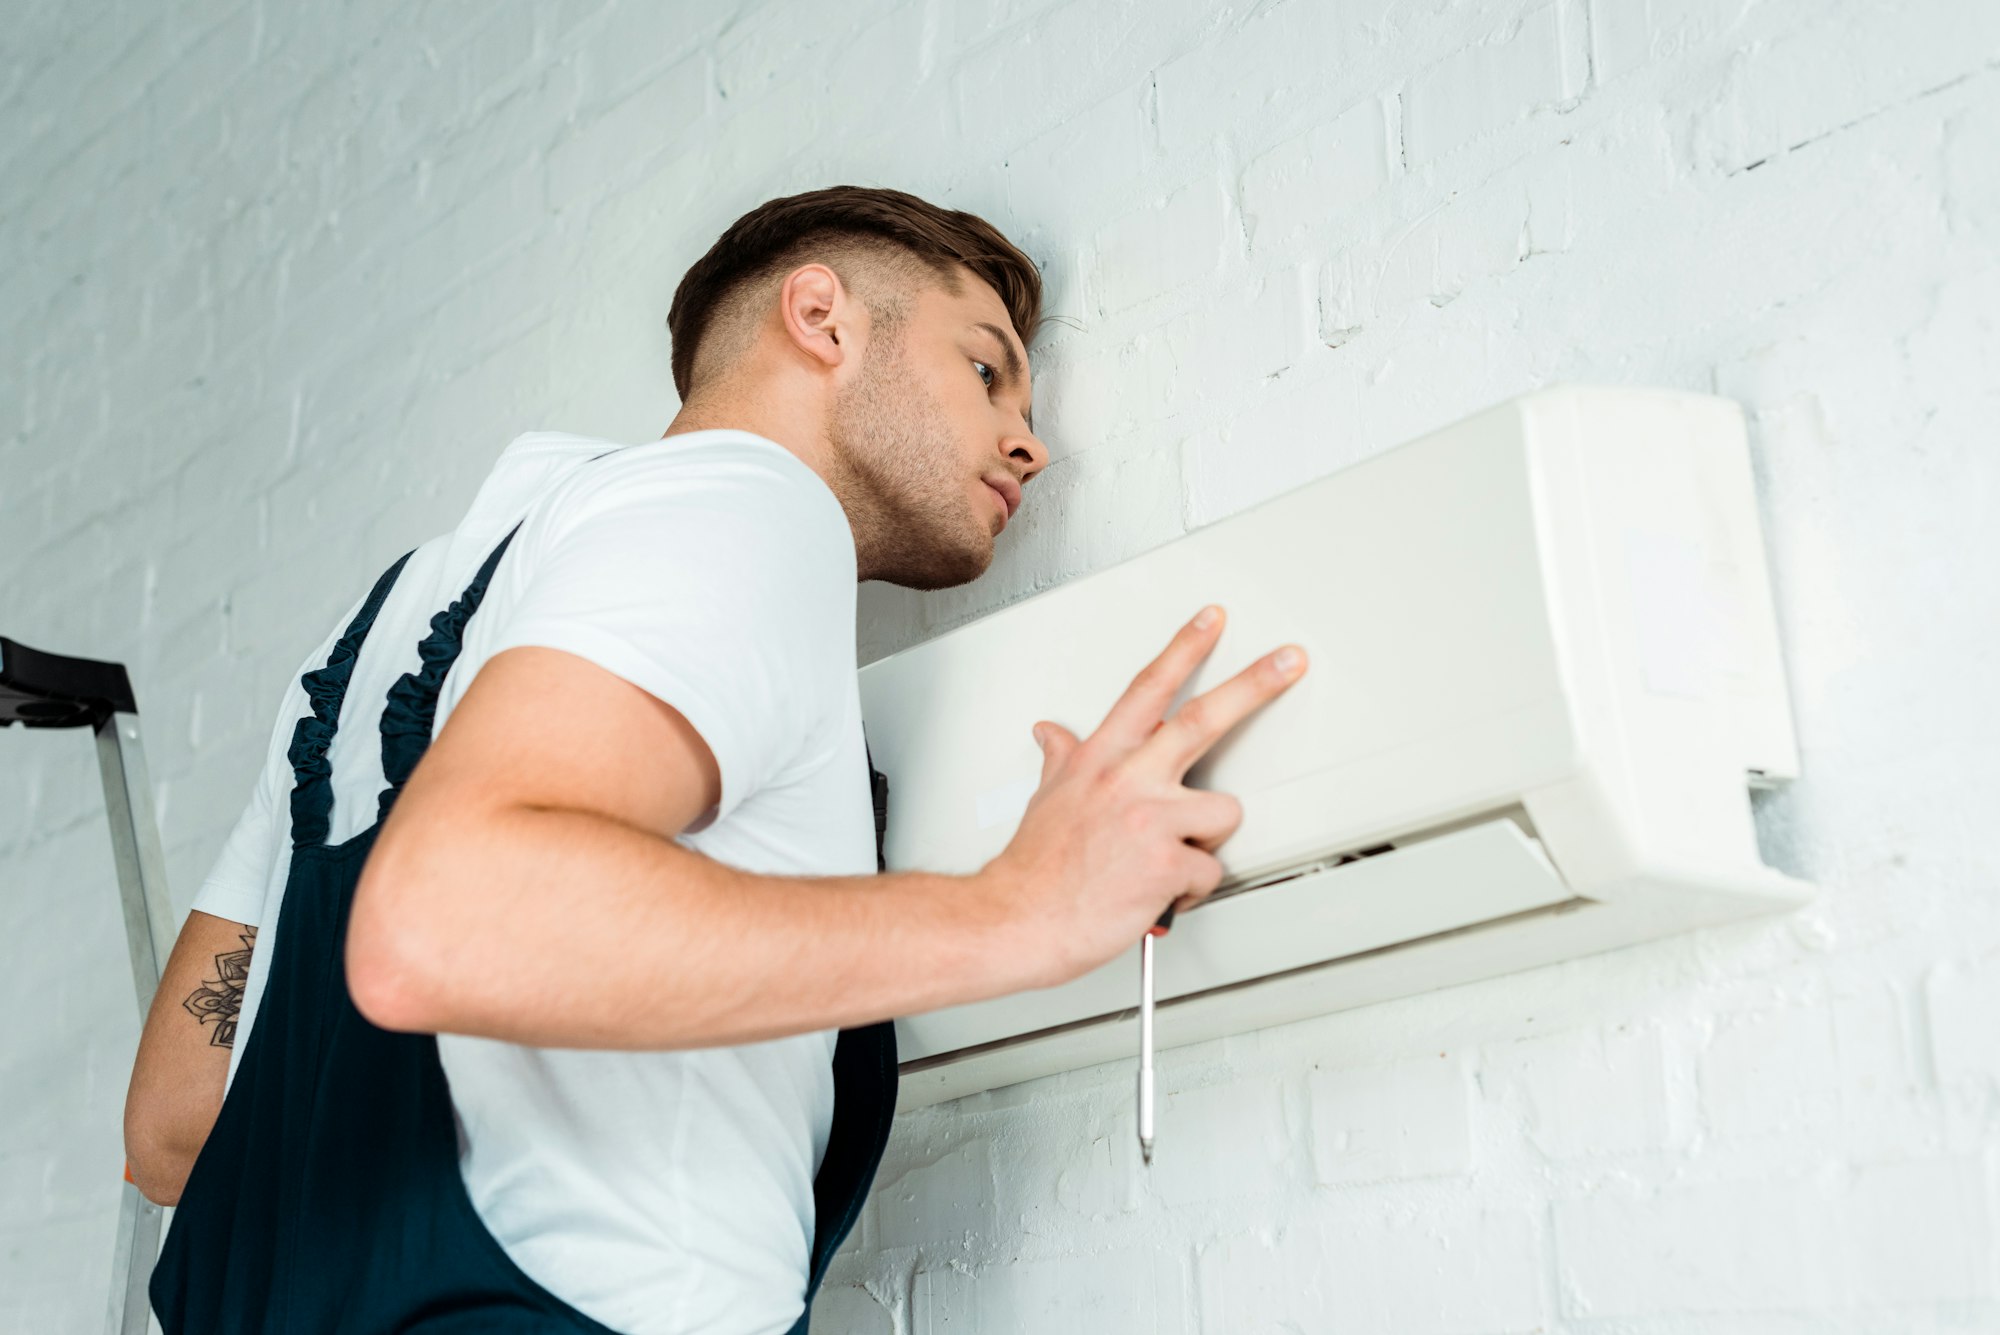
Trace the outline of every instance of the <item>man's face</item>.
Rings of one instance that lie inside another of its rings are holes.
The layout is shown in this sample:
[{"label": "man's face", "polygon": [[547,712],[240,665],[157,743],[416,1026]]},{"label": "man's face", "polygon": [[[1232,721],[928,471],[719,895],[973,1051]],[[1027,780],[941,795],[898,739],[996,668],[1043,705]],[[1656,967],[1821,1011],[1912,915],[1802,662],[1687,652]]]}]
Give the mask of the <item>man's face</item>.
[{"label": "man's face", "polygon": [[956,294],[932,285],[906,295],[903,317],[893,328],[871,330],[859,368],[836,395],[828,427],[833,459],[856,538],[860,577],[925,590],[959,586],[986,571],[993,557],[995,540],[1019,502],[1021,486],[1048,464],[1047,450],[1031,431],[1031,386],[1025,355],[1002,300],[988,284],[965,271]]}]

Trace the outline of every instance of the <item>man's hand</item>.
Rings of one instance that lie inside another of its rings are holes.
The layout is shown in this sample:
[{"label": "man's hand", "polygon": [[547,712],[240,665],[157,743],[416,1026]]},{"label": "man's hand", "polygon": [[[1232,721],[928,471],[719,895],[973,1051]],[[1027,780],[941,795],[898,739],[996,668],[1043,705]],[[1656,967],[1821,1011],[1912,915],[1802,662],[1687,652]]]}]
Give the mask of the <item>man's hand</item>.
[{"label": "man's hand", "polygon": [[1134,944],[1170,905],[1183,910],[1205,899],[1221,881],[1221,866],[1214,853],[1241,823],[1241,804],[1231,795],[1187,788],[1181,781],[1190,767],[1236,725],[1287,689],[1306,669],[1304,650],[1286,645],[1164,717],[1166,708],[1220,637],[1224,619],[1221,608],[1208,608],[1180,630],[1160,656],[1140,672],[1092,736],[1083,741],[1051,721],[1035,725],[1045,757],[1041,782],[1012,841],[980,874],[1025,946],[1017,955],[1033,973],[1020,986],[1051,986],[1096,968]]}]

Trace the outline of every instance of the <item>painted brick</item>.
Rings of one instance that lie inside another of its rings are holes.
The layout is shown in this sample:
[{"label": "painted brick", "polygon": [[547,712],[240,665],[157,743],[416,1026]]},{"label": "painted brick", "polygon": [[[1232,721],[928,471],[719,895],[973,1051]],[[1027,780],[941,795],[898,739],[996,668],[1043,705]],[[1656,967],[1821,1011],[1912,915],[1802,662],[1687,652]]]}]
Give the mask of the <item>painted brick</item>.
[{"label": "painted brick", "polygon": [[[1157,66],[1202,38],[1215,21],[1214,7],[1205,0],[1157,0],[1145,6],[1104,5],[1084,0],[1039,5],[1033,16],[959,52],[949,81],[952,103],[963,126],[1013,127],[1029,137],[1093,104],[1106,91],[1147,79]],[[947,21],[973,28],[982,22],[979,17],[955,15]],[[996,145],[1004,155],[1019,142],[1002,138]]]},{"label": "painted brick", "polygon": [[882,1247],[912,1246],[967,1228],[990,1236],[997,1231],[990,1149],[984,1140],[976,1140],[892,1178],[883,1174],[873,1195]]},{"label": "painted brick", "polygon": [[1658,1031],[1604,1033],[1594,1030],[1546,1036],[1513,1043],[1482,1055],[1479,1078],[1485,1100],[1518,1116],[1531,1142],[1552,1159],[1623,1153],[1661,1147],[1668,1139],[1666,1063]]},{"label": "painted brick", "polygon": [[549,151],[547,165],[550,199],[556,204],[588,200],[628,178],[637,164],[652,161],[692,134],[708,109],[710,73],[706,57],[696,56],[649,80],[619,103],[583,124]]},{"label": "painted brick", "polygon": [[1723,39],[1742,21],[1749,6],[1739,0],[1592,0],[1588,5],[1592,72],[1598,83],[1606,83],[1649,65],[1671,62],[1702,45]]},{"label": "painted brick", "polygon": [[[1365,287],[1357,281],[1356,259],[1350,251],[1326,262],[1320,270],[1317,297],[1317,336],[1327,347],[1336,348],[1360,332],[1372,310]],[[1368,273],[1364,267],[1362,274],[1364,280]]]},{"label": "painted brick", "polygon": [[1932,968],[1925,981],[1925,996],[1929,1019],[1932,1060],[1940,1082],[1953,1085],[1981,1082],[2000,1087],[2000,1015],[2000,951],[1974,959],[1948,961]]},{"label": "painted brick", "polygon": [[[1116,208],[1131,198],[1131,190],[1141,187],[1156,159],[1151,150],[1146,87],[1135,84],[1084,110],[1007,154],[1003,165],[1008,204],[1016,216],[1033,223],[1020,240],[1026,246],[1032,236],[1047,235],[1068,239],[1086,233],[1104,218],[1107,207]],[[972,124],[974,134],[983,133],[996,114],[986,107]]]},{"label": "painted brick", "polygon": [[1947,118],[1943,124],[1946,157],[1943,202],[1958,234],[1977,236],[1984,221],[2000,215],[2000,175],[1985,169],[2000,151],[2000,106],[1988,98]]},{"label": "painted brick", "polygon": [[1217,186],[1199,181],[1123,216],[1102,230],[1096,239],[1094,272],[1102,310],[1111,314],[1212,275],[1222,262],[1227,236],[1227,198]]},{"label": "painted brick", "polygon": [[1145,1180],[1156,1198],[1170,1207],[1224,1199],[1252,1201],[1275,1195],[1306,1175],[1304,1155],[1285,1125],[1277,1092],[1260,1084],[1232,1083],[1164,1092],[1156,1112],[1156,1149]]},{"label": "painted brick", "polygon": [[1841,1124],[1844,1140],[1857,1158],[1894,1158],[1908,1153],[1907,1128],[1928,1095],[1919,1077],[1919,1056],[1910,1043],[1916,1006],[1896,988],[1878,983],[1831,1000]]},{"label": "painted brick", "polygon": [[[1032,350],[1036,433],[1050,452],[1051,462],[1069,459],[1093,446],[1126,433],[1160,396],[1157,392],[1143,397],[1119,391],[1119,373],[1141,356],[1136,342],[1117,349],[1077,348],[1073,342],[1065,346],[1059,334],[1051,337],[1049,347]],[[1022,522],[1041,499],[1036,495],[1015,522]],[[1061,295],[1065,310],[1078,295],[1073,290]]]},{"label": "painted brick", "polygon": [[1138,1176],[1147,1171],[1136,1159],[1138,1149],[1134,1139],[1126,1138],[1115,1147],[1110,1137],[1101,1135],[1070,1151],[1054,1183],[1054,1200],[1062,1210],[1100,1222],[1139,1209]]},{"label": "painted brick", "polygon": [[1652,38],[1648,23],[1648,4],[1643,0],[1636,4],[1628,0],[1589,0],[1588,10],[1590,41],[1591,73],[1597,83],[1604,84],[1646,63]]},{"label": "painted brick", "polygon": [[1925,1302],[1988,1302],[1999,1288],[1991,1262],[1996,1237],[1981,1166],[1976,1161],[1872,1164],[1850,1172],[1781,1180],[1736,1180],[1667,1188],[1637,1199],[1624,1189],[1557,1205],[1554,1218],[1562,1281],[1571,1317],[1600,1318],[1678,1312],[1744,1312]]},{"label": "painted brick", "polygon": [[1814,1305],[1831,1279],[1823,1252],[1815,1249],[1818,1205],[1808,1184],[1751,1180],[1672,1187],[1640,1195],[1615,1185],[1590,1198],[1557,1203],[1553,1212],[1555,1245],[1566,1315],[1581,1320],[1668,1313],[1779,1310]]},{"label": "painted brick", "polygon": [[1534,109],[1559,105],[1582,92],[1582,70],[1569,45],[1564,23],[1574,21],[1571,11],[1561,4],[1548,4],[1525,15],[1516,26],[1445,59],[1412,79],[1405,94],[1404,144],[1412,167],[1433,161],[1476,138],[1509,126]]},{"label": "painted brick", "polygon": [[1703,1113],[1715,1131],[1727,1135],[1792,1131],[1833,1118],[1838,1108],[1837,1066],[1830,1014],[1818,1008],[1790,1007],[1723,1018],[1698,1067]]},{"label": "painted brick", "polygon": [[1468,1214],[1457,1212],[1421,1223],[1369,1217],[1336,1226],[1268,1229],[1223,1239],[1203,1249],[1196,1260],[1203,1335],[1230,1335],[1238,1331],[1337,1330],[1346,1335],[1466,1335],[1547,1329],[1540,1279],[1542,1263],[1534,1218],[1525,1213]]},{"label": "painted brick", "polygon": [[1132,1330],[1182,1335],[1192,1329],[1185,1293],[1185,1263],[1174,1249],[1141,1249],[1093,1255],[1070,1255],[1041,1260],[999,1262],[976,1272],[947,1268],[918,1270],[913,1286],[912,1335],[1008,1335],[1030,1329],[1041,1335],[1099,1335],[1108,1330]]},{"label": "painted brick", "polygon": [[1181,420],[1208,405],[1241,401],[1246,390],[1285,371],[1299,360],[1310,336],[1306,285],[1311,277],[1294,270],[1281,270],[1268,276],[1259,288],[1246,292],[1231,292],[1141,336],[1134,352],[1157,369],[1165,381],[1153,403],[1133,406],[1142,421]]},{"label": "painted brick", "polygon": [[1546,1329],[1541,1277],[1543,1268],[1533,1216],[1523,1211],[1502,1211],[1478,1214],[1452,1213],[1422,1224],[1373,1220],[1328,1230],[1329,1273],[1325,1282],[1339,1329],[1364,1335],[1469,1335]]},{"label": "painted brick", "polygon": [[[1364,5],[1295,3],[1252,8],[1237,27],[1220,29],[1214,37],[1161,67],[1156,76],[1162,148],[1176,157],[1202,151],[1216,136],[1236,133],[1270,115],[1281,115],[1339,88],[1350,60],[1355,28],[1368,7]],[[1241,77],[1244,71],[1255,71],[1254,78]]]},{"label": "painted brick", "polygon": [[1326,1186],[1390,1179],[1458,1175],[1472,1170],[1471,1101],[1467,1073],[1461,1061],[1447,1057],[1428,1057],[1389,1065],[1315,1074],[1309,1079],[1315,1180]]},{"label": "painted brick", "polygon": [[1831,1215],[1836,1240],[1833,1255],[1843,1294],[1855,1305],[1979,1301],[2000,1298],[2000,1267],[1994,1263],[2000,1230],[1979,1160],[1942,1160],[1869,1165],[1856,1171]]},{"label": "painted brick", "polygon": [[1235,1335],[1239,1332],[1313,1329],[1331,1320],[1338,1308],[1331,1291],[1329,1246],[1322,1230],[1316,1227],[1265,1228],[1254,1234],[1221,1238],[1200,1248],[1196,1261],[1201,1335]]},{"label": "painted brick", "polygon": [[[1039,561],[1075,559],[1091,569],[1131,556],[1181,534],[1184,485],[1180,454],[1174,443],[1162,441],[1149,432],[1136,431],[1114,441],[1097,444],[1087,452],[1050,467],[1036,485],[1060,480],[1064,500],[1053,504],[1046,497],[1032,509],[1025,505],[1014,523],[1026,520],[1017,550],[995,560],[1011,564],[1034,555]],[[971,595],[961,592],[959,596],[938,599],[940,607],[964,607]]]},{"label": "painted brick", "polygon": [[661,23],[659,14],[641,0],[619,0],[598,7],[599,12],[583,50],[589,95],[601,104],[618,99],[639,84],[687,77],[685,70],[676,68],[691,49],[703,43],[702,25],[691,11],[676,16],[676,23]]},{"label": "painted brick", "polygon": [[1353,397],[1340,387],[1289,375],[1261,384],[1218,423],[1186,438],[1182,444],[1183,472],[1188,481],[1186,526],[1198,527],[1327,473],[1355,458],[1345,424],[1352,420]]},{"label": "painted brick", "polygon": [[826,1285],[813,1303],[811,1325],[813,1329],[848,1335],[896,1335],[895,1316],[861,1285]]},{"label": "painted brick", "polygon": [[[1739,171],[1847,129],[1875,115],[1960,80],[2000,56],[2000,9],[1986,5],[1959,5],[1946,0],[1929,0],[1891,13],[1862,7],[1835,13],[1801,10],[1800,21],[1734,52],[1724,91],[1699,119],[1694,142],[1697,163],[1725,171]],[[1885,48],[1898,52],[1893,61],[1879,58]]]},{"label": "painted brick", "polygon": [[1423,306],[1444,307],[1474,283],[1508,272],[1524,255],[1528,205],[1523,193],[1509,184],[1473,192],[1422,218],[1394,234],[1382,248],[1361,251],[1356,262],[1366,262],[1367,317],[1406,317],[1413,311],[1421,315]]},{"label": "painted brick", "polygon": [[1371,97],[1330,121],[1313,127],[1259,156],[1244,172],[1241,189],[1244,220],[1253,251],[1285,253],[1303,232],[1324,236],[1330,221],[1366,202],[1387,184],[1390,174],[1390,150],[1383,101]]}]

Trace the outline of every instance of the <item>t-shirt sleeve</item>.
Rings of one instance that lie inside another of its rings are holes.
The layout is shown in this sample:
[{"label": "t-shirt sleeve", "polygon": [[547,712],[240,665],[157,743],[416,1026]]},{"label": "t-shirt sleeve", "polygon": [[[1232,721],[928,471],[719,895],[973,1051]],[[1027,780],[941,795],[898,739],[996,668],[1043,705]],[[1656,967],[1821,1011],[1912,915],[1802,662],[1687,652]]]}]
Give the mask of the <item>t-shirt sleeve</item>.
[{"label": "t-shirt sleeve", "polygon": [[193,898],[192,908],[216,917],[253,926],[260,926],[276,838],[276,809],[270,790],[269,764],[259,777],[251,798],[230,833],[217,860]]},{"label": "t-shirt sleeve", "polygon": [[852,675],[855,562],[852,536],[841,508],[823,482],[800,461],[753,444],[680,447],[671,440],[627,448],[583,466],[530,514],[517,538],[523,549],[520,593],[497,629],[492,654],[520,645],[551,647],[584,657],[674,707],[703,738],[716,759],[721,781],[718,822],[755,792],[816,761],[835,743],[842,674]]}]

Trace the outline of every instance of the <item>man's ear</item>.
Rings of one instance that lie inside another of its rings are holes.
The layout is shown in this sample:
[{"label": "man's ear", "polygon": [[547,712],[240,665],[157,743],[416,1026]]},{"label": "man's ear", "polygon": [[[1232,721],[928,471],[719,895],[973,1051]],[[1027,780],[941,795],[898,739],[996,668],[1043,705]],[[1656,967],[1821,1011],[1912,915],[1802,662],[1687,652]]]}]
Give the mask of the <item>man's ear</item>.
[{"label": "man's ear", "polygon": [[787,338],[801,353],[831,371],[843,365],[859,347],[858,301],[846,290],[838,275],[825,264],[813,263],[799,267],[785,278],[780,290],[780,315]]}]

